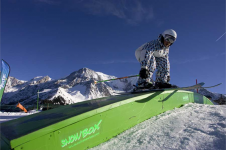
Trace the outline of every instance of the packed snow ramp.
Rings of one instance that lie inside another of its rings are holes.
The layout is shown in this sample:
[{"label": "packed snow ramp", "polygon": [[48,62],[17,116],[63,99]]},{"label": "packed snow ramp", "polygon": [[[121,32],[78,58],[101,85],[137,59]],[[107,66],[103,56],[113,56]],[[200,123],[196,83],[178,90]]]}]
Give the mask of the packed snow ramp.
[{"label": "packed snow ramp", "polygon": [[200,94],[187,91],[178,90],[174,90],[170,91],[165,91],[151,92],[114,96],[96,99],[82,102],[71,105],[68,105],[24,117],[6,122],[1,124],[1,149],[4,150],[10,149],[19,150],[61,150],[72,149],[76,150],[87,149],[98,145],[108,140],[126,130],[150,118],[166,111],[174,109],[176,107],[180,107],[187,103],[195,102],[196,103],[213,105],[213,103],[208,99]]}]

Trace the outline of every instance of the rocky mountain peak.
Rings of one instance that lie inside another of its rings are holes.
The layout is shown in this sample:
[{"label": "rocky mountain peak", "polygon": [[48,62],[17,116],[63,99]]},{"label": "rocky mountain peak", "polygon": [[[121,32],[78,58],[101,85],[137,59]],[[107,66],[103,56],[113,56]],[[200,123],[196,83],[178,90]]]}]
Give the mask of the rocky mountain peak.
[{"label": "rocky mountain peak", "polygon": [[79,74],[83,76],[84,77],[92,78],[94,74],[95,76],[96,74],[96,72],[88,68],[84,68],[80,69],[76,72]]},{"label": "rocky mountain peak", "polygon": [[83,82],[90,80],[94,80],[92,79],[98,80],[99,78],[98,79],[98,74],[94,71],[88,68],[81,68],[83,69],[79,69],[79,70],[72,73],[70,75],[63,79],[61,80],[67,80],[67,82],[71,83],[70,85],[72,86],[76,84],[76,83]]},{"label": "rocky mountain peak", "polygon": [[114,76],[110,76],[100,72],[96,72],[88,68],[82,68],[73,72],[69,76],[57,80],[53,80],[48,76],[43,77],[41,76],[36,77],[19,85],[13,87],[9,87],[9,89],[4,95],[2,101],[5,105],[10,103],[13,104],[19,102],[23,104],[31,104],[36,103],[37,99],[37,93],[39,90],[39,96],[40,100],[52,100],[58,96],[60,96],[65,99],[65,103],[75,103],[80,101],[114,95],[115,91],[123,91],[125,87],[132,85],[132,80],[127,82],[121,81],[120,80],[112,82],[94,84],[94,81],[105,80],[109,79],[114,78]]},{"label": "rocky mountain peak", "polygon": [[42,77],[44,76],[39,76],[37,77],[36,77],[32,79],[27,83],[32,84],[37,84],[44,83],[52,80],[51,79],[49,76]]}]

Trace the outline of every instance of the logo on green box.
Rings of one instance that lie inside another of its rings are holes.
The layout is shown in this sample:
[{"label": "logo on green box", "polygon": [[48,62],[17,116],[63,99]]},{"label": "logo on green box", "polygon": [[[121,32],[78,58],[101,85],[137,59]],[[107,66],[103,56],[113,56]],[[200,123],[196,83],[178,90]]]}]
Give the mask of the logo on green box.
[{"label": "logo on green box", "polygon": [[68,136],[68,138],[66,139],[61,140],[62,145],[60,146],[63,147],[64,147],[77,141],[79,141],[83,139],[85,142],[86,137],[88,138],[90,138],[86,136],[91,135],[93,135],[96,131],[100,129],[100,127],[99,127],[102,121],[101,119],[97,124],[93,124],[95,125],[88,128],[86,128],[75,134]]}]

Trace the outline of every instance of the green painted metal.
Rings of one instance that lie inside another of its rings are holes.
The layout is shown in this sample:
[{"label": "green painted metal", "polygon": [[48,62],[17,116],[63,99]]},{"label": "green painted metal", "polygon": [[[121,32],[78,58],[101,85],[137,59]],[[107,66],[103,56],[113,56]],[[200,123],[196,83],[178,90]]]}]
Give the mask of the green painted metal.
[{"label": "green painted metal", "polygon": [[171,110],[176,107],[180,107],[185,104],[190,102],[213,105],[211,101],[200,94],[187,91],[172,91],[163,91],[155,92],[124,95],[101,98],[87,101],[65,106],[39,113],[6,122],[1,124],[1,140],[5,142],[4,146],[8,145],[9,149],[22,150],[48,150],[52,149],[56,150],[75,149],[87,149],[98,145],[108,140],[126,130],[150,118],[166,111]]}]

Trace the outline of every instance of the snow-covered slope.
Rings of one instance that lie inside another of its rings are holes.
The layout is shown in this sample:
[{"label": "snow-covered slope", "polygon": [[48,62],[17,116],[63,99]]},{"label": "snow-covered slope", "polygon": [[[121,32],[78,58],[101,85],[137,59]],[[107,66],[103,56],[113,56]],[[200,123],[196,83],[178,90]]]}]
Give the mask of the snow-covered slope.
[{"label": "snow-covered slope", "polygon": [[15,104],[19,102],[25,105],[35,104],[37,100],[37,93],[39,89],[39,95],[40,101],[48,99],[54,101],[57,97],[61,97],[64,99],[65,103],[69,104],[91,99],[103,97],[113,95],[119,92],[131,90],[134,87],[132,86],[137,80],[137,78],[124,79],[107,82],[102,83],[94,84],[94,81],[105,80],[109,79],[116,78],[115,76],[111,76],[100,72],[96,72],[87,68],[83,68],[79,70],[72,73],[66,77],[58,80],[52,80],[49,76],[43,77],[36,77],[28,81],[21,81],[12,77],[11,76],[6,88],[2,101],[3,104]]},{"label": "snow-covered slope", "polygon": [[129,150],[190,150],[226,150],[226,105],[208,105],[198,104],[192,103],[194,104],[187,104],[181,108],[177,108],[154,117],[148,120],[141,123],[104,143],[98,146],[89,150]]},{"label": "snow-covered slope", "polygon": [[[225,95],[217,93],[213,93],[209,91],[206,89],[199,89],[198,92],[199,94],[203,94],[202,95],[211,97],[211,100],[216,100],[220,98],[221,98],[221,95],[224,99],[226,96]],[[191,90],[194,92],[196,92],[196,90]]]}]

